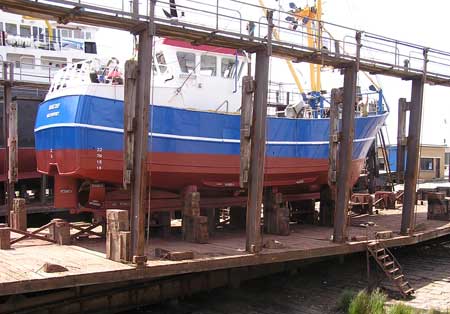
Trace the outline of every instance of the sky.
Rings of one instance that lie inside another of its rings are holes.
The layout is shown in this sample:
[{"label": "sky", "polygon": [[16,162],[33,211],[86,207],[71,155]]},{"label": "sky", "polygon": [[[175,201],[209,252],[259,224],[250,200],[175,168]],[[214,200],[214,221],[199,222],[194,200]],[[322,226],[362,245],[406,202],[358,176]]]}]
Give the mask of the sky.
[{"label": "sky", "polygon": [[[323,0],[323,20],[369,32],[450,52],[450,41],[445,34],[450,28],[450,20],[448,16],[450,2],[442,0],[419,1],[415,0],[379,0],[375,1],[363,0]],[[425,144],[450,144],[450,88],[431,86],[426,85],[424,95],[424,109],[421,141]],[[379,83],[384,92],[391,111],[387,123],[388,142],[396,143],[397,108],[398,98],[410,99],[411,89],[411,83],[394,78],[377,75],[375,79]],[[112,55],[124,60],[132,56],[133,52],[133,38],[129,33],[108,29],[100,29],[97,35],[98,49],[100,54],[108,57]],[[228,0],[220,0],[220,6],[239,11],[243,18],[257,19],[263,15],[259,8],[249,9],[247,5],[232,3]],[[284,62],[273,60],[272,65],[272,76],[272,80],[281,80],[292,82],[287,67]],[[264,0],[265,4],[274,8],[281,6],[285,11],[289,10],[289,1],[283,0]],[[306,67],[296,64],[297,71],[301,73],[302,83],[307,86],[309,74]],[[296,5],[302,7],[313,4],[315,0],[295,0]],[[369,84],[360,73],[359,85]],[[258,4],[258,0],[240,0],[244,2]],[[183,5],[189,0],[178,0],[176,4]],[[326,87],[336,82],[332,80],[328,82],[323,82]],[[146,4],[145,0],[141,0],[141,10]],[[221,28],[232,27],[224,22]],[[210,3],[216,2],[205,0],[195,0]],[[338,39],[342,34],[332,34]],[[118,2],[121,0],[115,0],[109,3]],[[230,15],[234,12],[226,10]],[[324,74],[324,81],[328,76]]]}]

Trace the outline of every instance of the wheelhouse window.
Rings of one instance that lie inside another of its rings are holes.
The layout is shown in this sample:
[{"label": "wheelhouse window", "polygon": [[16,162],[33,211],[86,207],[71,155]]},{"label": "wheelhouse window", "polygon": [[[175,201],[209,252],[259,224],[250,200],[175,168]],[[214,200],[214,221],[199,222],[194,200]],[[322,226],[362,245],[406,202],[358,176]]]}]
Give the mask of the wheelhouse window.
[{"label": "wheelhouse window", "polygon": [[5,26],[5,30],[7,34],[12,35],[17,35],[17,25],[12,23],[6,23]]},{"label": "wheelhouse window", "polygon": [[421,158],[420,161],[420,168],[421,170],[430,171],[434,170],[433,159],[434,158]]},{"label": "wheelhouse window", "polygon": [[30,38],[31,36],[31,26],[27,25],[20,25],[20,35],[21,37],[25,37]]},{"label": "wheelhouse window", "polygon": [[159,52],[155,54],[156,62],[157,63],[159,67],[160,73],[165,73],[167,70],[167,64],[163,52]]},{"label": "wheelhouse window", "polygon": [[221,76],[226,78],[230,78],[234,77],[235,73],[236,60],[233,58],[222,58],[221,63]]},{"label": "wheelhouse window", "polygon": [[214,56],[205,55],[201,55],[200,66],[200,74],[207,76],[216,76],[217,70],[217,58]]},{"label": "wheelhouse window", "polygon": [[176,53],[179,64],[181,71],[181,72],[186,73],[195,72],[195,55],[194,53],[190,53],[178,51],[177,53]]},{"label": "wheelhouse window", "polygon": [[91,32],[87,32],[89,31],[85,32],[85,38],[86,40],[90,40],[92,37],[92,36]]}]

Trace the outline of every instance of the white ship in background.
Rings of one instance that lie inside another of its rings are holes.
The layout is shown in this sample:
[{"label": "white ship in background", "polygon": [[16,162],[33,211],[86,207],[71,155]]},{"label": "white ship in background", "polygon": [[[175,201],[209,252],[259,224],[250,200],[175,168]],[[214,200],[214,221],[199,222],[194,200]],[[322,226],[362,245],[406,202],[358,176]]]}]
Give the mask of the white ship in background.
[{"label": "white ship in background", "polygon": [[[48,90],[44,85],[50,83],[55,73],[65,66],[87,59],[97,58],[97,50],[95,36],[98,28],[74,24],[68,25],[62,25],[49,21],[34,19],[30,17],[12,14],[0,11],[0,61],[2,65],[11,62],[14,67],[14,80],[29,83],[42,83],[41,87],[31,84],[23,84],[12,87],[13,100],[18,102],[19,183],[15,186],[17,191],[20,186],[22,198],[28,196],[26,190],[35,192],[30,194],[39,195],[40,183],[40,175],[37,171],[35,152],[35,141],[33,128],[39,103],[41,102]],[[0,130],[0,182],[6,182],[5,159],[5,149],[2,126]],[[0,183],[0,205],[4,200],[4,185]],[[0,121],[3,121],[3,104],[0,108]],[[3,66],[0,66],[0,77],[3,77]]]},{"label": "white ship in background", "polygon": [[86,59],[93,59],[97,53],[95,38],[98,28],[75,24],[65,25],[61,25],[53,22],[35,19],[30,17],[0,12],[0,61],[7,61],[14,62],[15,68],[15,79],[20,80],[36,82],[49,82],[55,72],[69,64],[79,62]]}]

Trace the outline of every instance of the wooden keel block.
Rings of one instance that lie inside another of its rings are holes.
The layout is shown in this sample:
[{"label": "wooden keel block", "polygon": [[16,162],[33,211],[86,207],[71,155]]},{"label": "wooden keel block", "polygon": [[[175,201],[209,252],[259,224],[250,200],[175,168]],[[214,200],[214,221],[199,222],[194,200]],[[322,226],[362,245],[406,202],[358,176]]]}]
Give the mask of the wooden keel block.
[{"label": "wooden keel block", "polygon": [[25,205],[25,199],[23,198],[14,198],[12,204],[12,211],[10,215],[11,228],[16,229],[24,231],[27,231],[27,213]]},{"label": "wooden keel block", "polygon": [[119,251],[120,255],[119,257],[121,262],[130,262],[131,260],[131,232],[129,231],[120,231],[119,234]]},{"label": "wooden keel block", "polygon": [[56,241],[57,244],[62,245],[70,245],[71,243],[70,230],[70,224],[66,221],[62,219],[54,219],[51,221],[53,225],[51,229],[50,227],[52,239]]},{"label": "wooden keel block", "polygon": [[132,258],[131,253],[131,236],[129,220],[129,214],[127,210],[109,209],[106,214],[107,218],[106,247],[106,257],[111,260],[119,262],[130,262]]},{"label": "wooden keel block", "polygon": [[127,210],[113,209],[109,209],[106,211],[107,223],[107,231],[110,232],[129,231],[130,229],[130,224],[129,220],[128,211]]},{"label": "wooden keel block", "polygon": [[264,228],[266,233],[286,236],[290,234],[290,212],[289,208],[282,203],[283,201],[282,194],[277,192],[270,192],[265,196],[264,209]]},{"label": "wooden keel block", "polygon": [[183,216],[183,229],[184,235],[183,233],[184,240],[191,242],[200,243],[207,243],[209,239],[208,226],[208,220],[206,216]]},{"label": "wooden keel block", "polygon": [[198,192],[190,192],[185,195],[184,211],[182,212],[186,215],[191,216],[199,216],[200,214],[200,193]]},{"label": "wooden keel block", "polygon": [[11,242],[10,233],[10,229],[8,228],[0,228],[0,250],[6,250],[11,248],[11,247],[10,240]]}]

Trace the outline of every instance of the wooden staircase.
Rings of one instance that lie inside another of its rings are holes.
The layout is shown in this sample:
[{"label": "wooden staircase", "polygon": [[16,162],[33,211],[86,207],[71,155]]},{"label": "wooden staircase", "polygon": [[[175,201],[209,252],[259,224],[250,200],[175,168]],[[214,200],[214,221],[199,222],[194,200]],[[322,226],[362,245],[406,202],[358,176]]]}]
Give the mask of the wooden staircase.
[{"label": "wooden staircase", "polygon": [[371,256],[372,256],[388,278],[397,288],[403,297],[407,298],[411,296],[415,291],[405,277],[401,266],[395,257],[389,249],[385,247],[383,243],[378,241],[373,241],[375,242],[371,242],[367,245],[367,249]]}]

